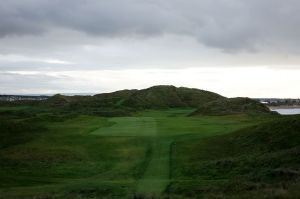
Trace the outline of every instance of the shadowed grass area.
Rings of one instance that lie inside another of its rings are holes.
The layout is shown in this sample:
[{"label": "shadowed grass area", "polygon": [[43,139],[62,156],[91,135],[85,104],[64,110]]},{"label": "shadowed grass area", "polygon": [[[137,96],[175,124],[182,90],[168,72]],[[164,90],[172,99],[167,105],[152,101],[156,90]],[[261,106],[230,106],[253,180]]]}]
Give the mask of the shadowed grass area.
[{"label": "shadowed grass area", "polygon": [[29,106],[0,106],[0,111],[12,111],[25,110],[31,107]]},{"label": "shadowed grass area", "polygon": [[297,157],[300,153],[300,116],[293,116],[291,117],[284,117],[252,127],[245,128],[230,134],[203,139],[199,139],[184,141],[178,141],[173,145],[172,166],[173,178],[167,192],[172,195],[180,195],[185,198],[194,198],[194,196],[205,198],[298,198],[300,193],[299,191],[300,183],[300,173],[299,169],[300,161]]},{"label": "shadowed grass area", "polygon": [[[102,186],[107,181],[112,181],[112,184],[119,181],[126,182],[130,182],[128,186],[134,186],[133,181],[140,176],[144,170],[139,166],[143,164],[149,141],[142,138],[127,137],[103,137],[90,135],[90,132],[102,126],[110,125],[105,118],[82,116],[62,122],[52,122],[46,124],[46,129],[41,132],[39,137],[23,144],[18,144],[4,149],[0,151],[0,175],[2,180],[0,184],[3,194],[14,195],[13,187],[18,187],[16,194],[22,196],[22,192],[32,194],[32,197],[36,195],[35,190],[40,190],[43,194],[43,187],[45,187],[44,194],[48,192],[47,186],[54,192],[60,192],[60,188],[74,183],[76,184],[92,182]],[[113,188],[117,189],[117,186]]]}]

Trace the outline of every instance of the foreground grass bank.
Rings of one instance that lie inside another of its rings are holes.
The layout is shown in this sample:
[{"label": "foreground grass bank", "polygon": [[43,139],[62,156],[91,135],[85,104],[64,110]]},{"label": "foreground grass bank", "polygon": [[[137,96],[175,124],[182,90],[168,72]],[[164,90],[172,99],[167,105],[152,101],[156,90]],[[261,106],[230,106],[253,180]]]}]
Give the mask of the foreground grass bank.
[{"label": "foreground grass bank", "polygon": [[197,198],[197,197],[210,198],[299,198],[300,194],[300,161],[298,157],[300,153],[300,116],[288,116],[258,125],[242,129],[232,133],[200,140],[178,141],[174,147],[172,159],[174,171],[172,181],[166,193],[180,195],[187,198]]}]

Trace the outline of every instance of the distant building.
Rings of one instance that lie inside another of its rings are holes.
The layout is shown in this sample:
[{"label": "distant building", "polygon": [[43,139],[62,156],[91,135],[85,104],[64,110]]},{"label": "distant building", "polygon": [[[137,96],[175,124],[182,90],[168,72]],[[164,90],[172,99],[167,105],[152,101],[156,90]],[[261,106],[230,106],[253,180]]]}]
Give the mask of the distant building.
[{"label": "distant building", "polygon": [[267,101],[260,101],[260,103],[265,104],[269,104],[269,102]]},{"label": "distant building", "polygon": [[38,101],[45,100],[49,98],[48,96],[30,96],[14,95],[0,95],[0,101],[6,101],[11,102],[16,101],[20,101],[24,100],[29,101]]}]

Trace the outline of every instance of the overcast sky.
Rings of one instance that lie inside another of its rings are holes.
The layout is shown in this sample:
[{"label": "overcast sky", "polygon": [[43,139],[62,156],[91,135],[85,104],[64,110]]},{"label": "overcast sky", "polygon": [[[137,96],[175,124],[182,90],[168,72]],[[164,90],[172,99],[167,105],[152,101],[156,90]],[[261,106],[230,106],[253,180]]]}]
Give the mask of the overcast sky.
[{"label": "overcast sky", "polygon": [[159,84],[172,84],[176,86],[194,87],[213,91],[229,97],[239,96],[260,97],[300,97],[300,0],[153,0],[12,0],[0,0],[0,93],[11,94],[62,93],[99,93],[128,88],[142,88]]}]

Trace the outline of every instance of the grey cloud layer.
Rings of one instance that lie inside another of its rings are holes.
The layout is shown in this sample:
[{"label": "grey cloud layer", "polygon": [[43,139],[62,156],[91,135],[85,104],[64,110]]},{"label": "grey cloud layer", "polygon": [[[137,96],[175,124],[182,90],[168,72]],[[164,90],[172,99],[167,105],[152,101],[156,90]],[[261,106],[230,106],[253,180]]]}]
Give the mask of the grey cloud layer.
[{"label": "grey cloud layer", "polygon": [[95,37],[149,37],[164,34],[174,34],[191,36],[195,38],[201,43],[207,46],[221,49],[227,51],[248,50],[271,49],[278,46],[290,52],[299,53],[299,48],[300,40],[298,36],[300,33],[300,16],[299,11],[300,5],[300,1],[296,0],[203,0],[191,0],[187,1],[181,0],[147,0],[143,1],[137,0],[62,0],[8,0],[10,1],[1,0],[0,13],[0,37],[5,38],[6,37],[28,35],[46,35],[51,31],[58,29],[69,29],[89,34]]}]

